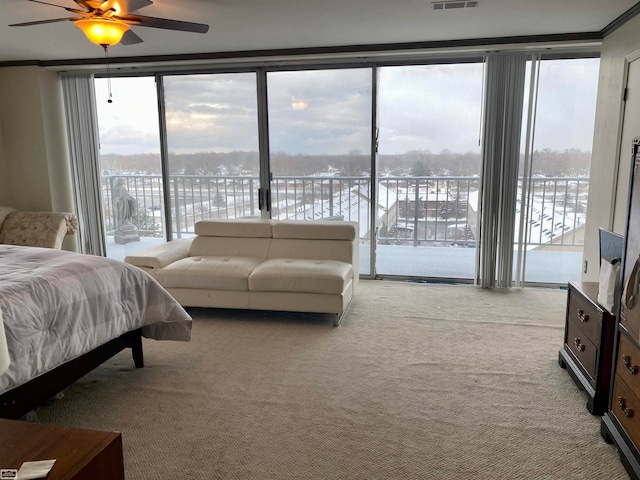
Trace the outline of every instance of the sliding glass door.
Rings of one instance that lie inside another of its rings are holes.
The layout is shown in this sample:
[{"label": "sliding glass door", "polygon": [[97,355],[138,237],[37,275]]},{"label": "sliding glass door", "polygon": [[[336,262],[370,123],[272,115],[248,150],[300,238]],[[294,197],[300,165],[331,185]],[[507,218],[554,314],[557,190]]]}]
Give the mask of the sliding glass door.
[{"label": "sliding glass door", "polygon": [[379,67],[378,105],[379,109],[379,191],[378,208],[385,213],[380,216],[377,243],[377,274],[385,275],[474,279],[479,180],[481,164],[479,142],[482,100],[483,70],[482,63]]},{"label": "sliding glass door", "polygon": [[[523,269],[525,282],[556,283],[565,284],[571,280],[579,280],[581,276],[587,201],[599,65],[599,59],[595,58],[578,59],[543,60],[533,65],[535,75],[525,94],[533,102],[531,135],[529,152],[525,152],[526,141],[521,141],[522,158],[520,190],[516,214],[516,225],[523,225]],[[527,73],[531,72],[532,65],[530,61]]]},{"label": "sliding glass door", "polygon": [[259,217],[258,203],[259,173],[257,100],[255,73],[231,73],[227,74],[183,75],[163,77],[168,176],[173,239],[193,235],[193,226],[198,220],[212,218]]},{"label": "sliding glass door", "polygon": [[166,227],[161,213],[164,193],[161,172],[160,142],[156,90],[154,77],[138,77],[134,78],[95,79],[96,102],[100,143],[100,161],[103,214],[103,221],[105,225],[107,256],[122,260],[125,256],[164,240]]}]

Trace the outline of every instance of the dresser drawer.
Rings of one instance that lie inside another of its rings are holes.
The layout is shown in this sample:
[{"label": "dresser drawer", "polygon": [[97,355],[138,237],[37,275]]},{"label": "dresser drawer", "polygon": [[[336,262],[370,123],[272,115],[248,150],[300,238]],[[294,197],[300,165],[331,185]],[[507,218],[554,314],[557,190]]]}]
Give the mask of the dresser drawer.
[{"label": "dresser drawer", "polygon": [[613,395],[611,402],[611,410],[625,430],[635,445],[640,445],[640,401],[618,374],[616,374],[615,378]]},{"label": "dresser drawer", "polygon": [[589,340],[574,320],[569,320],[567,324],[567,345],[571,351],[576,357],[584,368],[589,374],[591,376],[591,380],[595,379],[596,363],[597,350],[593,343]]},{"label": "dresser drawer", "polygon": [[599,344],[599,330],[602,320],[603,312],[587,299],[574,290],[570,291],[568,303],[568,320],[575,322],[593,344]]},{"label": "dresser drawer", "polygon": [[620,311],[620,322],[630,334],[631,334],[632,338],[640,338],[640,307],[637,307],[631,310],[627,309],[623,304]]},{"label": "dresser drawer", "polygon": [[620,334],[618,350],[616,372],[633,391],[640,392],[640,352],[634,344],[625,335]]}]

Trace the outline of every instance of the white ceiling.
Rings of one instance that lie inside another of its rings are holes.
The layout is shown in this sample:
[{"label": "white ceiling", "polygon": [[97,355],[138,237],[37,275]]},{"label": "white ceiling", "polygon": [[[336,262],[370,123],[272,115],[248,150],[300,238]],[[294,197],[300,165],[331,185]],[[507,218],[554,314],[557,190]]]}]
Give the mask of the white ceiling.
[{"label": "white ceiling", "polygon": [[[638,0],[480,0],[477,8],[435,11],[430,0],[154,0],[154,4],[139,10],[137,14],[203,23],[210,25],[209,33],[203,34],[180,32],[141,27],[132,27],[145,43],[127,46],[117,45],[109,49],[110,57],[128,57],[309,47],[325,47],[368,44],[376,44],[590,32],[598,32],[636,4]],[[26,27],[7,27],[8,24],[72,16],[62,9],[25,0],[0,0],[0,62],[65,60],[103,58],[102,47],[91,44],[70,21]],[[69,7],[77,7],[73,0],[45,0]]]}]

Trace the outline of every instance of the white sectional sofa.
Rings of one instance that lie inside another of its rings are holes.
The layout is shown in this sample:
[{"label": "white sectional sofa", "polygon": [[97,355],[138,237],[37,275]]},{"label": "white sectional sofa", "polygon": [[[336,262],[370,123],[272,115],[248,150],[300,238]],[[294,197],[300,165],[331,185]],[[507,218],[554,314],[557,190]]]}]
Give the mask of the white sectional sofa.
[{"label": "white sectional sofa", "polygon": [[127,256],[125,262],[135,265],[151,274],[184,306],[330,313],[336,315],[334,324],[338,326],[351,300],[359,278],[359,244],[357,223],[344,221],[287,221],[252,219],[206,220],[195,223],[195,238],[176,240]]}]

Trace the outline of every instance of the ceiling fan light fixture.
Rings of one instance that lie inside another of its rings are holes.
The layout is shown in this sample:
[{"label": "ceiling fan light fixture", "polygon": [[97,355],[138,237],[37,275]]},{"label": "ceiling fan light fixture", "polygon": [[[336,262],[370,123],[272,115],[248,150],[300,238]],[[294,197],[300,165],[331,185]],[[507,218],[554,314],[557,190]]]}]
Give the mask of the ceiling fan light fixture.
[{"label": "ceiling fan light fixture", "polygon": [[129,25],[109,19],[99,18],[89,18],[75,21],[74,25],[83,31],[86,37],[94,44],[104,46],[112,46],[120,42],[124,33],[130,29]]}]

